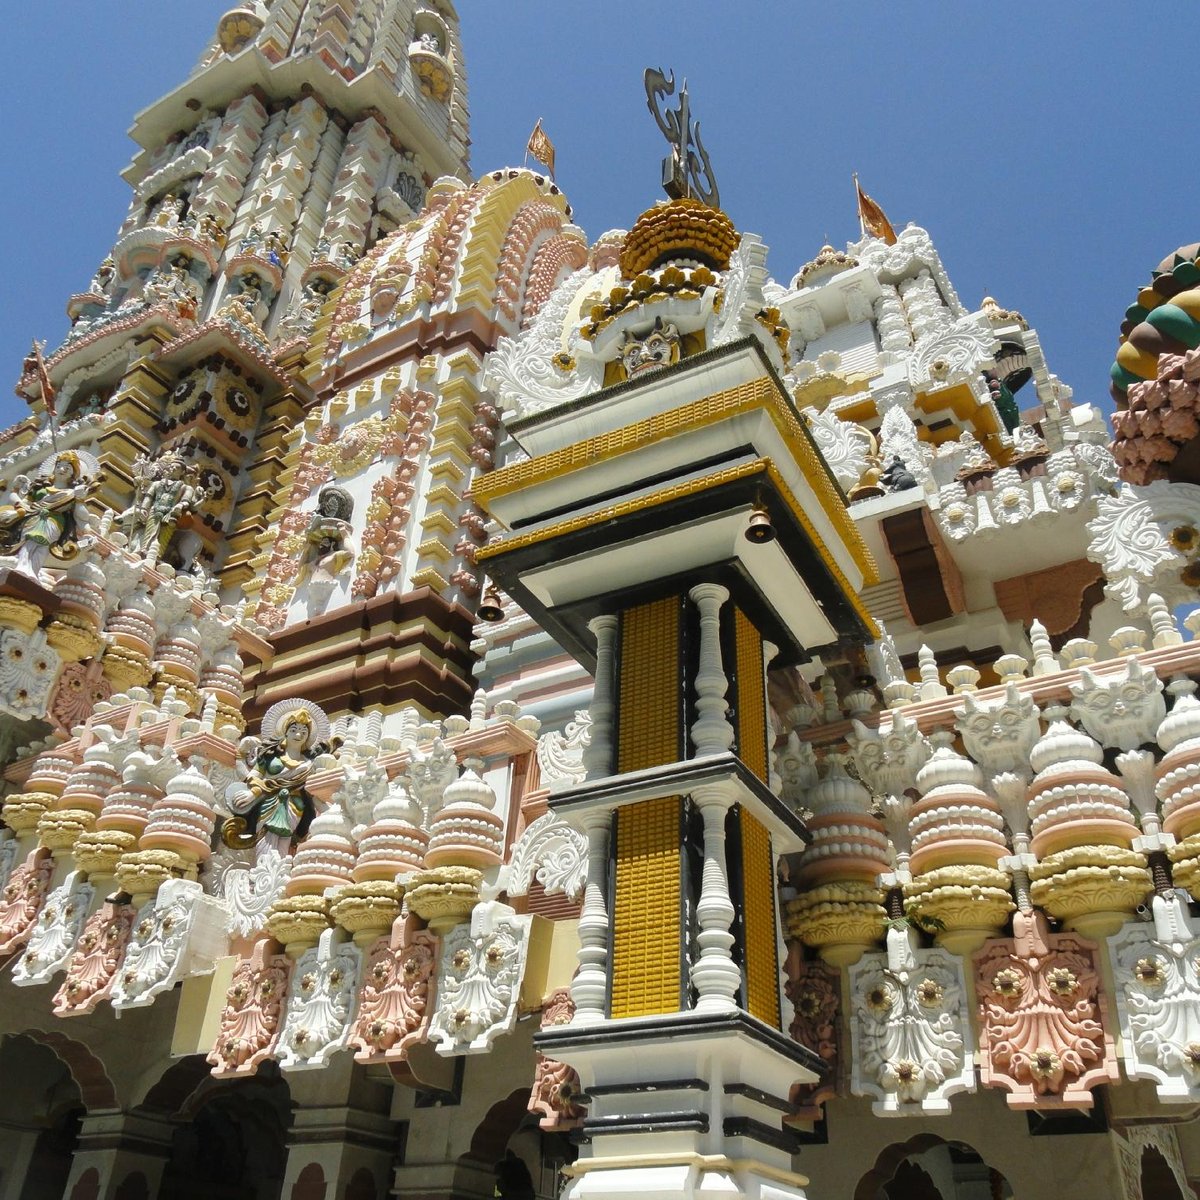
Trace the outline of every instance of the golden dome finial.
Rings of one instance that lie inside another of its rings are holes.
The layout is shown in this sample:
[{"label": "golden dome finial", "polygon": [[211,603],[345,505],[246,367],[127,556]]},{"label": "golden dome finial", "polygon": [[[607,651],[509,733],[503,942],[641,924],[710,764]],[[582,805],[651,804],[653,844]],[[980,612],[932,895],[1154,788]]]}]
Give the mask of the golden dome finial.
[{"label": "golden dome finial", "polygon": [[697,262],[716,270],[725,270],[739,241],[738,233],[729,217],[722,211],[691,198],[677,198],[659,203],[642,214],[627,236],[620,258],[620,268],[623,278],[629,279],[673,259],[683,259]]}]

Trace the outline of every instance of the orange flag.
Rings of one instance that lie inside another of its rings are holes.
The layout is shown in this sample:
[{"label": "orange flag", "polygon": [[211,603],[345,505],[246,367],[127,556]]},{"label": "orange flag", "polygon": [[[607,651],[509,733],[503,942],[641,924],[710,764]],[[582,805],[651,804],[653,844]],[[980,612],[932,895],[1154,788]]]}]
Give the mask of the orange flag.
[{"label": "orange flag", "polygon": [[551,140],[542,128],[541,118],[539,118],[530,136],[527,146],[527,152],[548,169],[551,179],[555,178],[555,147]]},{"label": "orange flag", "polygon": [[884,240],[889,246],[897,243],[897,235],[880,206],[863,191],[855,175],[855,182],[860,220],[864,231],[874,237]]}]

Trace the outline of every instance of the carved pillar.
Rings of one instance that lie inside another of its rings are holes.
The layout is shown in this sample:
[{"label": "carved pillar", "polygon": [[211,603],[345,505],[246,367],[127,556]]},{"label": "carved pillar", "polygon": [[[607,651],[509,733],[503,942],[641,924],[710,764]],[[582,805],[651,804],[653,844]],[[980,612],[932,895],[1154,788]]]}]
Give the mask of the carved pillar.
[{"label": "carved pillar", "polygon": [[589,778],[600,778],[613,772],[613,688],[615,643],[618,621],[614,615],[603,615],[590,620],[588,628],[595,635],[597,644],[595,686],[590,710],[592,718],[592,736],[590,745],[584,751],[584,764]]},{"label": "carved pillar", "polygon": [[609,812],[594,811],[581,818],[588,841],[588,872],[578,930],[580,945],[578,953],[578,971],[571,985],[571,993],[576,1009],[572,1024],[579,1025],[597,1022],[605,1019],[608,978],[607,966],[609,926],[607,886],[609,854]]},{"label": "carved pillar", "polygon": [[727,718],[726,692],[729,683],[722,664],[720,641],[720,608],[729,596],[728,590],[719,584],[707,583],[690,588],[689,595],[700,611],[700,640],[699,665],[695,680],[697,718],[691,728],[696,757],[726,753],[734,743],[734,731]]},{"label": "carved pillar", "polygon": [[734,938],[730,930],[735,913],[729,890],[726,857],[726,817],[732,801],[723,785],[698,787],[693,795],[703,819],[704,835],[704,858],[701,893],[695,912],[699,929],[696,938],[701,955],[691,968],[691,980],[697,991],[696,1011],[731,1011],[737,1008],[734,998],[741,984],[741,972],[730,956]]}]

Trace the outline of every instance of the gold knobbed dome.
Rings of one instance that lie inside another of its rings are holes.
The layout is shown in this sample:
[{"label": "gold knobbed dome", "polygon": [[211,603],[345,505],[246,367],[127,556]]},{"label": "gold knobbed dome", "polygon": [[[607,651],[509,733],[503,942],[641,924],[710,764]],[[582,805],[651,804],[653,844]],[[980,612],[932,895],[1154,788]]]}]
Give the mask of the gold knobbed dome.
[{"label": "gold knobbed dome", "polygon": [[792,281],[792,288],[801,288],[819,280],[858,266],[858,260],[847,253],[838,251],[831,245],[826,243],[815,258],[803,266]]},{"label": "gold knobbed dome", "polygon": [[264,26],[264,21],[250,5],[244,5],[233,9],[223,15],[218,23],[217,38],[222,50],[227,54],[234,54],[246,47],[258,34]]},{"label": "gold knobbed dome", "polygon": [[626,238],[619,262],[622,277],[629,280],[671,259],[692,259],[717,270],[726,269],[740,238],[728,215],[695,199],[681,198],[658,203],[641,215]]}]

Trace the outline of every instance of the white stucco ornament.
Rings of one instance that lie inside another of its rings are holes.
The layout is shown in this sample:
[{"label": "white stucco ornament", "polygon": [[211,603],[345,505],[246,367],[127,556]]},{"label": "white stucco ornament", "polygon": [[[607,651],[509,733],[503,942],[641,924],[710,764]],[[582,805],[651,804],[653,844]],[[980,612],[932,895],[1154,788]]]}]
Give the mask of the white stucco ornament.
[{"label": "white stucco ornament", "polygon": [[1194,1103],[1200,1099],[1200,937],[1196,937],[1184,904],[1176,897],[1154,897],[1155,923],[1130,922],[1108,940],[1114,976],[1126,1074],[1132,1079],[1153,1079],[1161,1101]]},{"label": "white stucco ornament", "polygon": [[276,1056],[284,1069],[304,1069],[324,1066],[332,1055],[345,1045],[356,1013],[358,988],[362,970],[363,952],[350,941],[337,942],[337,937],[346,935],[337,929],[328,929],[322,936],[318,944],[302,953],[291,975],[282,1030],[277,1043]]},{"label": "white stucco ornament", "polygon": [[135,919],[131,938],[112,993],[112,1006],[118,1010],[145,1006],[186,976],[211,972],[217,958],[227,951],[225,906],[212,897],[205,895],[200,883],[172,878],[163,883],[155,897],[140,908]]},{"label": "white stucco ornament", "polygon": [[62,884],[51,892],[39,913],[25,950],[13,968],[13,982],[21,987],[49,982],[53,975],[66,966],[88,916],[95,891],[82,871],[73,871]]},{"label": "white stucco ornament", "polygon": [[274,846],[266,847],[256,859],[253,851],[236,850],[222,845],[210,858],[205,877],[213,895],[226,902],[228,931],[235,936],[248,937],[263,929],[271,906],[282,894],[291,870],[293,859],[291,855],[283,856]]},{"label": "white stucco ornament", "polygon": [[582,894],[587,872],[587,842],[586,837],[553,811],[536,819],[527,827],[514,847],[509,861],[506,892],[511,896],[525,896],[534,878],[543,886],[547,894],[566,894],[569,899],[577,900]]},{"label": "white stucco ornament", "polygon": [[877,1115],[934,1114],[950,1112],[949,1096],[975,1088],[972,1039],[965,1007],[965,989],[960,960],[943,949],[916,949],[916,935],[912,930],[890,929],[887,952],[868,954],[850,968],[851,1030],[853,1048],[852,1093],[870,1097]]},{"label": "white stucco ornament", "polygon": [[1102,566],[1106,579],[1105,592],[1130,613],[1142,612],[1150,592],[1160,595],[1171,605],[1195,600],[1195,591],[1184,584],[1180,574],[1190,561],[1175,531],[1191,531],[1193,536],[1200,522],[1200,485],[1157,481],[1143,487],[1123,486],[1116,495],[1100,497],[1096,515],[1087,525],[1089,540],[1087,557]]},{"label": "white stucco ornament", "polygon": [[524,972],[532,917],[518,914],[508,906],[495,901],[478,904],[473,911],[469,925],[458,925],[444,937],[438,975],[436,1008],[429,1025],[429,1039],[443,1056],[487,1052],[496,1039],[511,1030],[516,1018],[520,988]]},{"label": "white stucco ornament", "polygon": [[553,793],[582,782],[586,777],[586,769],[583,763],[583,752],[591,743],[592,719],[589,710],[577,710],[573,719],[562,732],[552,730],[539,737],[536,751],[543,785]]}]

